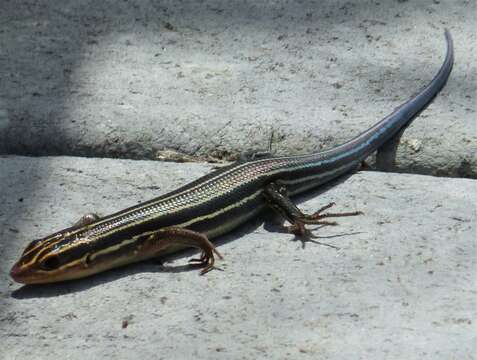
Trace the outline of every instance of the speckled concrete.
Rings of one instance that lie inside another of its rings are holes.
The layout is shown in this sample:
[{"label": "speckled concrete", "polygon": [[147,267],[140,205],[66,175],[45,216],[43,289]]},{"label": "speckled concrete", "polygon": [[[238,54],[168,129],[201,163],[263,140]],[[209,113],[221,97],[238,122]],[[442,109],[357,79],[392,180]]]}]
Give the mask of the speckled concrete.
[{"label": "speckled concrete", "polygon": [[308,212],[332,201],[337,202],[337,210],[364,210],[364,216],[340,219],[340,226],[319,229],[320,240],[338,246],[340,250],[308,243],[305,250],[287,234],[269,231],[278,229],[270,216],[252,222],[217,242],[225,259],[217,264],[221,268],[202,277],[187,265],[188,253],[168,262],[164,268],[152,263],[137,264],[78,281],[48,286],[26,287],[13,283],[6,273],[28,242],[74,222],[84,213],[94,211],[105,214],[156,196],[207,172],[211,167],[200,164],[178,164],[143,161],[74,158],[70,157],[39,158],[6,157],[0,159],[0,288],[0,335],[3,359],[165,359],[473,359],[476,353],[476,285],[477,181],[468,179],[448,179],[426,176],[360,172],[320,192],[313,192],[299,205]]},{"label": "speckled concrete", "polygon": [[[363,210],[364,216],[340,219],[340,226],[319,229],[320,239],[341,249],[311,244],[304,248],[289,235],[278,232],[276,221],[269,213],[217,241],[224,260],[218,262],[219,269],[201,277],[186,264],[191,252],[174,256],[163,267],[148,261],[74,282],[34,287],[14,284],[7,272],[30,240],[75,223],[83,213],[94,211],[104,215],[162,194],[211,170],[209,165],[109,159],[100,158],[163,159],[166,149],[191,156],[189,160],[236,157],[240,153],[265,150],[273,132],[273,151],[294,154],[330,147],[351,138],[383,117],[430,80],[440,66],[445,50],[443,28],[449,28],[454,38],[456,62],[450,80],[432,104],[406,129],[398,149],[395,166],[386,163],[387,170],[477,178],[477,96],[476,1],[463,0],[417,1],[395,0],[254,1],[250,2],[192,1],[105,1],[65,0],[59,4],[50,0],[2,0],[0,10],[0,154],[32,155],[44,157],[0,156],[0,359],[263,359],[474,359],[477,352],[477,246],[477,180],[370,172],[360,172],[299,200],[307,212],[335,200],[338,210]],[[91,159],[63,155],[97,157]]]},{"label": "speckled concrete", "polygon": [[101,1],[67,0],[61,2],[30,0],[3,0],[0,7],[0,153],[74,155],[131,158],[156,158],[160,150],[169,149],[196,156],[232,157],[245,151],[265,149],[273,132],[273,148],[278,153],[299,153],[328,147],[344,141],[364,130],[391,111],[429,81],[438,69],[445,52],[443,29],[449,28],[455,40],[456,64],[449,83],[435,101],[405,132],[398,151],[396,168],[406,172],[476,178],[477,174],[476,70],[477,56],[475,26],[476,2],[463,0],[418,1],[386,0],[267,1],[263,2],[179,1]]}]

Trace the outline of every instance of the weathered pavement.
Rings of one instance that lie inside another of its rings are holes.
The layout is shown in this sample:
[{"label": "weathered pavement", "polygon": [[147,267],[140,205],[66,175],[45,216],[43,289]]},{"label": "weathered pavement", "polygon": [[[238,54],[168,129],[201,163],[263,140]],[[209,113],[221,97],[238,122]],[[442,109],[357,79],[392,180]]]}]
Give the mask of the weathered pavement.
[{"label": "weathered pavement", "polygon": [[[338,246],[340,250],[309,243],[304,249],[287,234],[267,231],[259,220],[237,230],[219,242],[224,259],[218,263],[221,269],[202,276],[187,267],[187,257],[176,259],[164,269],[152,262],[134,265],[78,281],[50,286],[26,287],[13,283],[6,272],[30,240],[75,222],[81,214],[94,210],[105,214],[153,197],[207,172],[211,166],[142,161],[74,158],[69,157],[36,158],[0,157],[0,253],[2,257],[0,287],[2,359],[79,359],[90,358],[219,359],[285,358],[316,359],[472,359],[476,349],[476,245],[477,181],[469,179],[449,179],[426,176],[360,172],[321,193],[314,192],[300,206],[309,212],[333,200],[339,209],[364,211],[364,216],[340,219],[340,226],[324,228],[318,231],[322,241]],[[126,319],[129,326],[121,328]]]},{"label": "weathered pavement", "polygon": [[[277,359],[474,359],[477,352],[477,259],[477,123],[476,119],[477,77],[476,1],[349,0],[240,2],[196,1],[107,1],[65,0],[60,3],[48,0],[2,0],[0,4],[0,154],[44,156],[38,158],[0,157],[0,359],[161,359]],[[309,194],[301,206],[308,212],[334,200],[340,210],[364,210],[362,217],[340,219],[340,226],[319,229],[321,240],[340,247],[340,251],[310,243],[304,249],[288,235],[274,232],[273,217],[254,221],[218,241],[225,259],[217,264],[223,269],[201,277],[187,266],[188,252],[162,267],[152,263],[134,265],[75,282],[43,287],[22,287],[9,279],[8,270],[29,241],[71,224],[86,212],[108,213],[161,194],[210,170],[210,165],[104,159],[100,157],[140,159],[162,158],[166,149],[197,158],[232,158],[242,152],[265,150],[273,132],[273,150],[279,154],[295,154],[326,148],[351,138],[394,109],[433,77],[445,55],[444,27],[450,30],[454,39],[456,62],[449,82],[435,100],[403,134],[394,166],[387,164],[387,170],[456,177],[452,178],[361,172],[323,191]]]},{"label": "weathered pavement", "polygon": [[435,1],[368,0],[364,1],[279,1],[253,2],[177,1],[166,3],[143,1],[115,2],[63,0],[61,10],[53,1],[2,1],[0,5],[0,112],[0,153],[35,155],[70,155],[94,157],[156,158],[163,149],[172,149],[190,155],[228,157],[250,150],[264,150],[273,132],[273,149],[279,153],[302,153],[335,145],[348,139],[372,125],[416,92],[433,77],[445,54],[444,28],[449,28],[454,38],[456,63],[449,83],[436,100],[405,132],[398,150],[396,168],[401,171],[438,175],[477,178],[477,137],[476,104],[477,95],[476,2],[447,0]]}]

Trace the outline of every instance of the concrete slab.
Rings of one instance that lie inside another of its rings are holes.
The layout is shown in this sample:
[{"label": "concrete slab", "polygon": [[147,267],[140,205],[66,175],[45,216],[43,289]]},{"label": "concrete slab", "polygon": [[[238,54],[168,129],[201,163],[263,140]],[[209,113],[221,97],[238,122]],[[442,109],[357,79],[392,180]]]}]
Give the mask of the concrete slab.
[{"label": "concrete slab", "polygon": [[221,359],[472,359],[476,352],[476,280],[477,184],[475,180],[364,172],[356,174],[321,193],[314,192],[299,206],[308,211],[335,200],[338,209],[364,210],[365,216],[340,219],[340,226],[324,228],[318,231],[322,241],[338,246],[340,250],[309,243],[304,249],[288,235],[266,231],[260,220],[253,222],[221,240],[220,250],[226,258],[218,263],[223,271],[214,271],[203,277],[186,266],[187,257],[176,258],[164,269],[153,263],[142,263],[78,281],[49,286],[22,287],[9,279],[7,271],[28,241],[73,223],[84,213],[94,210],[105,214],[153,197],[207,172],[210,167],[202,164],[181,164],[65,157],[42,158],[0,157],[0,268],[0,334],[3,359],[82,359],[86,358]]},{"label": "concrete slab", "polygon": [[450,82],[435,101],[405,133],[397,157],[397,169],[410,172],[467,177],[477,177],[476,70],[477,60],[475,22],[476,5],[474,1],[422,1],[370,0],[353,2],[348,0],[243,2],[189,1],[160,2],[142,1],[115,2],[62,1],[61,10],[54,1],[24,1],[1,1],[0,9],[0,153],[42,155],[46,154],[133,158],[156,158],[160,150],[169,149],[196,156],[212,155],[228,158],[244,151],[265,149],[273,132],[276,153],[301,153],[331,146],[351,138],[391,111],[430,80],[440,65],[445,49],[443,29],[449,27],[455,39],[456,63]]}]

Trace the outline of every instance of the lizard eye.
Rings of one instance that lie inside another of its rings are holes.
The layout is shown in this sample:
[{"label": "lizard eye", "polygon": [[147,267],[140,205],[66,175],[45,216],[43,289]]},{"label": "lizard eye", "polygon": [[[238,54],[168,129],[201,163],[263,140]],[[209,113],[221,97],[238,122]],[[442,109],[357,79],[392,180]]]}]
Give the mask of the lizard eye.
[{"label": "lizard eye", "polygon": [[42,262],[40,266],[43,270],[50,271],[55,269],[59,267],[60,263],[59,258],[56,256],[50,256]]},{"label": "lizard eye", "polygon": [[85,258],[84,261],[84,262],[86,266],[90,265],[92,260],[91,256],[92,255],[88,253]]}]

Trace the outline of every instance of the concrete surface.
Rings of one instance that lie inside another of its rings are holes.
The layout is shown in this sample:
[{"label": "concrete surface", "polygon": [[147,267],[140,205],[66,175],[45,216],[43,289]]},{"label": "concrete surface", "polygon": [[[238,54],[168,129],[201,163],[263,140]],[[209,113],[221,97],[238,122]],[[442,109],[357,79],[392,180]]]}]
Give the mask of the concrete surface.
[{"label": "concrete surface", "polygon": [[455,41],[456,63],[449,83],[435,101],[405,133],[397,155],[397,169],[408,172],[475,178],[477,174],[476,69],[476,2],[467,0],[411,1],[401,0],[252,1],[248,2],[194,1],[90,1],[66,0],[59,3],[47,0],[2,0],[0,7],[0,153],[42,155],[46,154],[133,158],[155,158],[159,150],[172,149],[189,155],[227,157],[249,150],[264,150],[273,131],[276,153],[300,153],[330,146],[344,141],[364,130],[392,110],[430,80],[440,66],[445,50],[443,28],[450,28]]},{"label": "concrete surface", "polygon": [[[186,266],[187,258],[176,258],[163,269],[155,263],[143,263],[112,271],[79,281],[50,286],[22,287],[9,279],[7,272],[28,242],[74,222],[83,214],[92,210],[105,214],[153,197],[207,172],[210,167],[202,164],[176,164],[145,161],[90,159],[67,157],[41,158],[3,157],[0,161],[0,312],[1,359],[17,359],[254,359],[474,359],[477,352],[476,312],[477,258],[475,235],[477,231],[477,181],[468,179],[448,179],[425,176],[364,172],[356,174],[321,193],[314,192],[300,206],[308,212],[334,200],[338,210],[364,210],[365,216],[340,219],[340,226],[324,228],[318,232],[322,241],[338,246],[340,250],[309,243],[304,249],[287,234],[266,231],[259,219],[221,240],[220,250],[225,258],[218,264],[224,271],[214,271],[202,277]],[[268,225],[274,219],[265,217]]]}]

